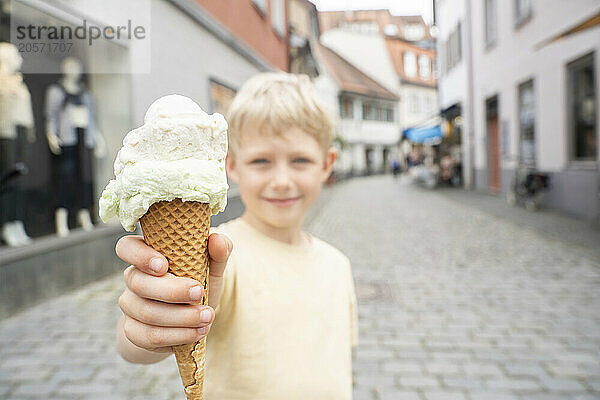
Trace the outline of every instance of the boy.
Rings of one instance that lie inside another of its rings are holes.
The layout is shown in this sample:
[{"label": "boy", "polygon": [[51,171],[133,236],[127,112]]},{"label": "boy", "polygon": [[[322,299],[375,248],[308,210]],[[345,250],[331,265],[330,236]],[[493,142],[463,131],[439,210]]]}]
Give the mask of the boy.
[{"label": "boy", "polygon": [[139,363],[157,362],[168,356],[173,345],[194,342],[208,333],[206,359],[205,396],[208,400],[247,399],[350,399],[352,395],[351,347],[357,344],[356,302],[349,260],[337,249],[301,229],[306,212],[318,197],[323,182],[328,178],[337,154],[332,147],[333,121],[316,97],[307,77],[281,73],[267,73],[255,76],[244,84],[231,105],[229,119],[229,151],[226,161],[227,176],[238,185],[245,210],[243,215],[216,228],[209,238],[210,269],[209,306],[190,305],[202,297],[202,287],[196,281],[167,274],[167,260],[143,242],[140,236],[125,236],[115,245],[118,256],[132,265],[125,272],[126,289],[118,301],[124,315],[117,326],[117,349],[126,360]]}]

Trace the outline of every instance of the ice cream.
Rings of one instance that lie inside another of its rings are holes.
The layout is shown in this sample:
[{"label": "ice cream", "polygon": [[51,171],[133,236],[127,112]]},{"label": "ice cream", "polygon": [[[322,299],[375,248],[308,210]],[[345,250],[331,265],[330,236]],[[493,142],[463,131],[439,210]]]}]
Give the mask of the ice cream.
[{"label": "ice cream", "polygon": [[182,201],[196,201],[209,204],[212,215],[224,210],[226,203],[227,183],[224,162],[227,151],[227,124],[223,116],[217,113],[208,116],[193,100],[181,95],[168,95],[156,100],[146,112],[143,125],[129,132],[123,140],[123,146],[118,153],[114,165],[115,179],[111,180],[103,191],[99,204],[99,215],[104,222],[117,215],[126,231],[133,231],[137,222],[148,210],[151,205],[160,201],[170,201],[179,197]]},{"label": "ice cream", "polygon": [[[207,244],[210,231],[210,216],[224,210],[226,203],[227,184],[224,163],[227,150],[227,123],[220,114],[207,115],[197,104],[187,97],[176,95],[169,95],[156,100],[148,109],[142,126],[128,133],[116,158],[114,166],[115,179],[111,180],[103,192],[100,201],[100,216],[105,221],[117,214],[125,230],[132,231],[139,219],[145,242],[165,256],[169,262],[169,271],[177,276],[195,279],[204,286],[204,294],[199,304],[208,305],[209,256]],[[205,368],[206,336],[197,342],[173,347],[187,400],[202,400]]]}]

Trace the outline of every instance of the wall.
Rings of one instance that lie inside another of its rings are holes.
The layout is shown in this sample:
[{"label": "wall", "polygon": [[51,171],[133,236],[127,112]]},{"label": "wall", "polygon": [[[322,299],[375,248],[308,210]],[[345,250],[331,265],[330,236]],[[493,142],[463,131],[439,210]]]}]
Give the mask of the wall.
[{"label": "wall", "polygon": [[[280,37],[271,25],[271,1],[268,2],[269,6],[269,10],[268,14],[264,16],[259,12],[257,7],[253,5],[251,0],[196,0],[196,3],[202,7],[223,24],[240,40],[247,44],[272,65],[276,68],[284,71],[288,71],[288,58],[287,35]],[[283,1],[284,6],[287,1]],[[285,30],[287,33],[287,23]]]},{"label": "wall", "polygon": [[498,93],[500,119],[507,122],[509,130],[509,147],[503,161],[503,168],[508,169],[514,168],[518,144],[517,88],[519,84],[534,77],[536,109],[536,149],[538,168],[549,171],[559,171],[568,167],[567,150],[566,79],[565,66],[568,62],[594,49],[597,53],[600,48],[600,26],[540,48],[542,42],[568,29],[593,14],[593,10],[600,8],[595,0],[582,0],[567,2],[556,0],[533,0],[533,18],[518,29],[514,28],[513,11],[511,6],[497,7],[498,27],[498,38],[496,46],[488,50],[484,48],[483,2],[473,2],[474,63],[476,72],[475,87],[476,168],[484,169],[487,161],[485,146],[485,98]]},{"label": "wall", "polygon": [[326,46],[333,50],[348,61],[354,66],[392,92],[397,94],[399,86],[399,81],[389,56],[385,40],[378,34],[363,34],[345,31],[340,29],[333,29],[326,32],[321,35],[321,42]]},{"label": "wall", "polygon": [[[445,45],[449,36],[456,28],[459,22],[461,22],[462,28],[462,57],[460,62],[451,70],[447,74],[440,71],[440,77],[438,81],[439,103],[441,109],[445,109],[457,103],[464,103],[464,100],[467,95],[466,56],[466,45],[467,41],[465,25],[465,7],[464,0],[446,0],[437,2],[437,12],[439,33],[437,38],[438,52],[437,50],[438,57],[442,57],[444,53],[439,47]],[[442,66],[442,60],[438,60],[438,65]]]},{"label": "wall", "polygon": [[[475,168],[482,184],[487,173],[486,128],[485,99],[497,93],[499,102],[499,119],[504,125],[507,146],[501,158],[502,178],[507,179],[517,164],[519,136],[518,103],[518,84],[534,78],[536,124],[536,144],[537,168],[552,175],[552,186],[548,193],[547,204],[560,208],[570,213],[588,218],[597,218],[600,214],[598,163],[600,159],[600,146],[597,162],[587,163],[570,161],[568,151],[572,138],[568,126],[566,64],[594,50],[596,71],[600,71],[600,27],[595,27],[551,43],[550,39],[564,32],[600,11],[600,5],[595,0],[581,0],[566,2],[555,0],[533,0],[533,18],[516,29],[512,9],[499,0],[497,10],[498,31],[496,45],[486,49],[484,43],[483,2],[473,2],[473,40],[474,68],[477,72],[474,84]],[[600,96],[600,73],[596,72],[596,97]],[[600,127],[600,109],[597,114]],[[600,131],[596,136],[600,143]],[[506,188],[506,181],[501,185]]]},{"label": "wall", "polygon": [[[439,115],[437,90],[434,88],[423,86],[407,84],[403,84],[400,90],[400,113],[403,118],[400,122],[401,129],[403,129],[424,123],[427,120]],[[411,105],[411,103],[415,97],[417,97],[420,105],[418,111],[414,111]],[[430,109],[425,108],[428,103],[430,105]],[[425,100],[428,99],[429,103]]]}]

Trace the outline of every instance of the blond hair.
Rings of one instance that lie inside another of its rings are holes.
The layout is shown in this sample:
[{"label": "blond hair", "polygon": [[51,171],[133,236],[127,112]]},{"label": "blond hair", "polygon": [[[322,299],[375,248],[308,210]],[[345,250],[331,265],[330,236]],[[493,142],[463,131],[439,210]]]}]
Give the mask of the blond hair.
[{"label": "blond hair", "polygon": [[334,136],[335,116],[318,97],[312,84],[307,75],[296,75],[282,72],[257,74],[243,84],[233,101],[227,114],[229,142],[230,151],[234,154],[239,147],[245,126],[252,124],[258,128],[259,132],[279,135],[291,127],[297,127],[314,137],[321,147],[325,151],[331,146]]}]

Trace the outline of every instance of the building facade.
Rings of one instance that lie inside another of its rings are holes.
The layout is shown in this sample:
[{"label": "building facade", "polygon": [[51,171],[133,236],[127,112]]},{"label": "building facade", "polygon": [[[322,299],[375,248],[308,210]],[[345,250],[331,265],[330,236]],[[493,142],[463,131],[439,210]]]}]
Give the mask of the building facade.
[{"label": "building facade", "polygon": [[600,6],[594,0],[578,0],[573,2],[524,0],[505,2],[496,0],[474,1],[470,0],[456,1],[440,0],[437,4],[440,38],[440,51],[446,51],[440,77],[440,105],[443,112],[457,103],[466,117],[462,119],[470,139],[472,182],[475,188],[503,195],[509,192],[515,170],[523,166],[531,166],[550,175],[550,185],[545,198],[546,205],[587,219],[598,219],[600,211],[599,159],[600,151],[598,132],[600,114],[598,106],[600,30],[599,22]]},{"label": "building facade", "polygon": [[428,26],[424,22],[421,16],[393,16],[386,10],[365,10],[342,12],[320,12],[319,17],[322,28],[321,42],[343,57],[365,74],[395,94],[399,99],[397,123],[402,130],[420,125],[437,116],[437,99],[436,56],[435,45]]},{"label": "building facade", "polygon": [[339,175],[359,175],[377,173],[386,170],[390,160],[395,154],[400,132],[397,116],[398,97],[393,93],[363,73],[334,51],[320,44],[317,48],[316,54],[321,66],[321,73],[315,80],[315,85],[332,110],[337,110],[339,117],[336,145],[338,147],[339,161],[335,167],[335,172]]}]

